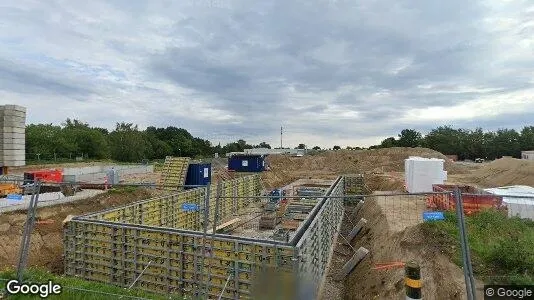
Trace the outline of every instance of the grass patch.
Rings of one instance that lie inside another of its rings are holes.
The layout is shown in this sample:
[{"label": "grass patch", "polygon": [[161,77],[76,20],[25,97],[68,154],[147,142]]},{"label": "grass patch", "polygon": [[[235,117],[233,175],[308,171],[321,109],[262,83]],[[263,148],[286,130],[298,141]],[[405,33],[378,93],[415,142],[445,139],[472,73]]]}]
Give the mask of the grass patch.
[{"label": "grass patch", "polygon": [[[487,283],[504,284],[534,284],[534,221],[517,218],[509,218],[501,212],[494,210],[488,210],[466,217],[467,232],[475,276]],[[462,266],[459,238],[456,215],[452,213],[446,213],[446,220],[439,222],[433,222],[425,223],[423,227],[427,234],[438,240],[440,244],[454,245],[448,253],[456,264]]]},{"label": "grass patch", "polygon": [[[62,286],[62,294],[49,296],[49,299],[68,300],[89,300],[112,299],[153,299],[157,300],[170,299],[185,299],[177,296],[161,295],[149,293],[134,288],[130,290],[115,286],[96,282],[88,281],[73,277],[61,276],[57,276],[43,270],[31,268],[26,273],[25,278],[27,283],[45,284],[50,280],[54,284],[58,284]],[[8,295],[5,289],[7,281],[3,279],[16,279],[16,271],[12,270],[0,271],[0,299],[41,299],[39,296],[13,295]],[[78,289],[88,290],[90,291],[83,291]],[[116,294],[114,296],[109,294]],[[4,297],[2,298],[2,292]]]},{"label": "grass patch", "polygon": [[108,191],[111,194],[131,194],[135,192],[139,189],[139,187],[133,186],[116,186],[118,187],[114,187]]}]

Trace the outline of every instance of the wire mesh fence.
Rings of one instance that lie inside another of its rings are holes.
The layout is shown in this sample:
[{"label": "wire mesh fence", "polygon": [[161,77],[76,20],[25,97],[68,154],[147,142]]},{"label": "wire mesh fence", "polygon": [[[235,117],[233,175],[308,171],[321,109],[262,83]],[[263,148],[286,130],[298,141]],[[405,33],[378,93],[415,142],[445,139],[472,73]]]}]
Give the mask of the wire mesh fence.
[{"label": "wire mesh fence", "polygon": [[[316,242],[327,239],[335,241],[330,231],[339,233],[329,268],[333,279],[362,247],[370,252],[354,271],[349,272],[343,282],[347,292],[365,299],[380,294],[383,299],[394,298],[403,292],[397,281],[403,278],[403,263],[414,260],[420,265],[425,284],[424,290],[426,294],[440,298],[469,298],[473,295],[480,298],[484,284],[532,284],[534,271],[534,197],[522,196],[502,196],[486,193],[475,193],[471,190],[446,188],[436,192],[415,194],[378,192],[371,194],[358,194],[361,190],[345,184],[352,190],[319,197],[325,201],[311,201],[313,197],[292,196],[282,197],[293,206],[286,206],[276,225],[296,232],[308,222],[306,218],[314,214],[315,205],[320,210],[321,206],[335,208],[329,213],[334,214],[338,206],[334,203],[345,203],[343,221],[339,229],[335,229],[327,213],[317,231],[328,231],[328,235],[310,230],[309,248],[322,249],[324,243]],[[231,217],[240,217],[232,233],[257,238],[256,233],[262,231],[260,219],[274,213],[255,208]],[[249,202],[270,203],[268,196],[240,196],[236,195],[218,197],[229,198],[238,202],[247,198]],[[320,256],[321,264],[327,265],[328,256]],[[261,238],[282,241],[269,235]],[[219,285],[225,286],[226,277],[222,277]],[[155,266],[150,266],[145,278]],[[376,286],[376,280],[385,283]],[[224,219],[219,222],[224,223],[232,219]],[[302,209],[311,209],[303,213]],[[344,186],[341,180],[338,185]]]},{"label": "wire mesh fence", "polygon": [[426,289],[427,295],[446,298],[456,296],[440,294],[444,291],[454,291],[439,285],[440,276],[464,289],[460,292],[461,298],[471,299],[483,297],[484,285],[493,284],[534,284],[534,196],[504,196],[497,194],[460,187],[451,186],[446,188],[441,187],[439,192],[416,194],[375,193],[371,195],[361,195],[363,204],[353,205],[346,208],[343,235],[351,238],[350,231],[366,218],[366,228],[353,242],[352,248],[367,247],[375,254],[370,257],[368,268],[379,273],[409,259],[414,259],[421,264],[423,275],[435,281]]}]

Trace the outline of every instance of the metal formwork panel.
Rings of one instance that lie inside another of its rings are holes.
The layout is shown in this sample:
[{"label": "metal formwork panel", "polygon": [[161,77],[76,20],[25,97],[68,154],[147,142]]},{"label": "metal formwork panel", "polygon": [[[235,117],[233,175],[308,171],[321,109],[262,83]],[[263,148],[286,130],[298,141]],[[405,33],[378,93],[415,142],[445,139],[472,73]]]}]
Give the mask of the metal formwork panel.
[{"label": "metal formwork panel", "polygon": [[[324,278],[327,265],[343,215],[343,200],[327,197],[343,195],[343,178],[339,178],[329,190],[314,212],[314,219],[300,229],[303,233],[295,244],[217,234],[204,236],[199,230],[199,223],[202,212],[185,212],[181,210],[181,203],[197,203],[202,208],[206,189],[200,188],[178,193],[173,195],[145,200],[118,208],[74,218],[67,226],[65,232],[65,273],[87,279],[115,284],[124,287],[130,286],[137,277],[136,288],[157,293],[174,293],[198,297],[198,293],[206,293],[213,298],[222,294],[222,299],[250,299],[255,279],[262,270],[274,269],[277,276],[296,276],[310,280],[312,286],[317,287]],[[227,197],[220,197],[220,220],[235,213],[240,208],[246,207],[246,199],[234,198],[260,195],[261,183],[258,174],[221,182],[220,194]],[[216,186],[212,185],[210,192],[209,216],[214,217]]]},{"label": "metal formwork panel", "polygon": [[183,190],[183,185],[185,184],[190,158],[186,157],[172,157],[168,156],[165,160],[159,184],[166,190]]},{"label": "metal formwork panel", "polygon": [[137,224],[195,230],[198,230],[200,226],[200,215],[196,212],[189,212],[181,210],[182,204],[188,203],[200,205],[205,194],[205,188],[199,188],[182,192],[172,195],[149,199],[124,206],[84,216],[84,218],[101,220],[115,222]]},{"label": "metal formwork panel", "polygon": [[[209,237],[204,240],[200,233],[188,233],[152,227],[108,223],[99,221],[88,221],[75,219],[69,223],[65,233],[65,271],[67,275],[77,276],[87,279],[110,283],[125,287],[129,286],[143,272],[136,285],[140,288],[148,291],[166,293],[177,293],[190,295],[204,287],[198,283],[207,284],[208,295],[219,296],[229,275],[231,275],[222,298],[234,299],[239,298],[250,298],[254,281],[260,270],[270,267],[281,273],[291,274],[294,269],[295,250],[292,246],[262,243],[247,240],[222,236]],[[205,247],[205,253],[203,258],[202,251]]]},{"label": "metal formwork panel", "polygon": [[[301,281],[312,286],[319,287],[326,274],[327,265],[333,249],[334,241],[339,231],[343,215],[343,199],[339,198],[327,198],[319,211],[296,245],[299,250],[301,261],[298,267],[298,273]],[[342,196],[344,193],[344,183],[343,178],[339,178],[327,196]]]}]

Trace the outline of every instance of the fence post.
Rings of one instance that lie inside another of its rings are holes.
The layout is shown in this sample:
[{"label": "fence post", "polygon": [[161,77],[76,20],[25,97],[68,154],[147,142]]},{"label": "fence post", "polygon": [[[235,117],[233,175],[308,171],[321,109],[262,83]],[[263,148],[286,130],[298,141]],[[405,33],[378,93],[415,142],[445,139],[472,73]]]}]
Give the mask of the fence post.
[{"label": "fence post", "polygon": [[17,278],[20,284],[23,279],[25,269],[27,265],[28,260],[29,252],[31,245],[30,241],[33,228],[35,224],[35,218],[38,200],[40,192],[41,182],[37,180],[33,182],[32,193],[30,200],[29,206],[27,212],[27,218],[24,227],[20,250],[19,259],[17,270]]},{"label": "fence post", "polygon": [[405,264],[405,280],[406,300],[415,300],[422,299],[422,294],[421,290],[422,286],[421,280],[420,267],[416,262],[412,261]]},{"label": "fence post", "polygon": [[454,193],[456,208],[457,220],[460,238],[461,245],[463,266],[464,276],[466,286],[467,300],[475,300],[476,295],[475,290],[476,290],[472,268],[471,260],[468,241],[467,236],[467,232],[465,226],[465,219],[463,205],[463,201],[461,193],[458,187],[456,187],[453,193]]}]

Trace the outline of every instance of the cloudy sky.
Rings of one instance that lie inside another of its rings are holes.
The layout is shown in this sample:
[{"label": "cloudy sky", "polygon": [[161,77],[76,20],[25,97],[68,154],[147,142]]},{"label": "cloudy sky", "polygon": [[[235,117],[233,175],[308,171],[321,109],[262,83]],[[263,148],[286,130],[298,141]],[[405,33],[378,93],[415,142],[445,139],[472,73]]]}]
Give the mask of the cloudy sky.
[{"label": "cloudy sky", "polygon": [[263,1],[247,0],[115,1],[7,0],[0,3],[0,104],[18,104],[28,107],[28,123],[60,123],[69,117],[112,129],[118,121],[136,122],[141,127],[174,125],[216,143],[243,138],[250,142],[266,141],[275,145],[279,144],[280,125],[284,126],[286,144],[294,146],[299,143],[322,146],[375,144],[385,137],[395,135],[403,128],[414,128],[425,132],[439,125],[448,124],[470,128],[481,126],[487,129],[517,128],[534,123],[534,0],[426,1],[388,0],[271,0]]}]

